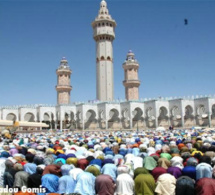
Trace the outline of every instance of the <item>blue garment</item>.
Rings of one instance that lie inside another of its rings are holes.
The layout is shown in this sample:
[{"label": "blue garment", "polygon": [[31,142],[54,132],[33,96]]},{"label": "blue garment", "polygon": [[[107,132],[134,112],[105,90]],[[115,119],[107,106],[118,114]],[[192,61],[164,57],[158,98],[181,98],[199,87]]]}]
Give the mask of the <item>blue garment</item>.
[{"label": "blue garment", "polygon": [[67,158],[68,157],[64,154],[60,154],[56,157],[58,158],[62,158],[66,160]]},{"label": "blue garment", "polygon": [[61,167],[61,172],[63,176],[65,175],[69,175],[69,172],[72,168],[72,166],[67,164],[63,165]]},{"label": "blue garment", "polygon": [[32,174],[36,173],[37,165],[33,163],[26,163],[24,166],[24,171],[30,174]]},{"label": "blue garment", "polygon": [[90,161],[89,165],[91,165],[95,164],[101,167],[102,167],[102,160],[100,159],[94,159]]},{"label": "blue garment", "polygon": [[101,172],[102,174],[106,174],[112,177],[113,180],[116,181],[117,175],[117,168],[115,164],[111,164],[109,163],[107,164],[106,164],[102,167]]},{"label": "blue garment", "polygon": [[10,157],[10,154],[8,152],[5,151],[1,152],[0,158],[1,157],[5,157],[6,158]]},{"label": "blue garment", "polygon": [[46,188],[46,193],[50,193],[57,192],[58,190],[59,181],[59,177],[53,174],[44,174],[46,175],[42,176],[41,182],[42,180],[42,187]]},{"label": "blue garment", "polygon": [[212,165],[210,165],[206,163],[201,163],[197,165],[196,168],[196,180],[198,180],[204,177],[208,178],[212,178],[212,170],[213,170],[211,166]]},{"label": "blue garment", "polygon": [[[72,179],[74,178],[68,175],[65,175],[63,176],[59,179],[59,183],[58,192],[60,194],[67,194],[74,193],[75,185],[76,184],[74,179]],[[63,166],[65,166],[64,164]]]},{"label": "blue garment", "polygon": [[63,158],[59,158],[55,160],[54,163],[54,164],[58,164],[60,161],[63,165],[66,164],[66,160]]},{"label": "blue garment", "polygon": [[134,156],[138,156],[139,154],[139,148],[133,148],[132,153]]},{"label": "blue garment", "polygon": [[114,152],[112,151],[107,151],[106,150],[105,155],[110,155],[114,156]]},{"label": "blue garment", "polygon": [[188,176],[193,179],[196,180],[196,168],[193,166],[187,166],[182,169],[182,174],[186,176]]},{"label": "blue garment", "polygon": [[128,153],[132,154],[133,150],[132,148],[128,148],[127,153],[130,154]]},{"label": "blue garment", "polygon": [[92,174],[88,172],[84,172],[80,173],[77,177],[77,182],[75,188],[74,193],[80,193],[82,195],[93,195],[97,194],[95,192],[95,181],[96,177]]}]

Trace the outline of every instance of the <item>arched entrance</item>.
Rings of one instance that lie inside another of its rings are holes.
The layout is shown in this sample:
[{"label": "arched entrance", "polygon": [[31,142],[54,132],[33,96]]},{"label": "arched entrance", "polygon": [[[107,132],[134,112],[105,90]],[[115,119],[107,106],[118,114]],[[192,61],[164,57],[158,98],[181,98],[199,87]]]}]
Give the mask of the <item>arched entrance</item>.
[{"label": "arched entrance", "polygon": [[115,109],[111,109],[109,113],[110,120],[109,118],[108,123],[108,128],[111,129],[118,129],[120,128],[120,124],[119,111]]},{"label": "arched entrance", "polygon": [[10,113],[6,116],[6,120],[15,121],[17,120],[17,118],[15,114],[11,113]]},{"label": "arched entrance", "polygon": [[156,124],[155,123],[155,116],[153,114],[153,108],[150,107],[146,109],[146,120],[145,118],[146,126],[149,128],[155,128]]},{"label": "arched entrance", "polygon": [[189,105],[185,107],[185,111],[184,122],[184,127],[188,128],[194,126],[194,121],[193,108]]},{"label": "arched entrance", "polygon": [[51,112],[48,112],[44,113],[43,117],[43,121],[41,122],[48,124],[49,125],[49,129],[54,129],[55,127],[54,114]]},{"label": "arched entrance", "polygon": [[182,126],[181,119],[181,114],[179,109],[178,106],[174,106],[171,110],[171,117],[170,118],[171,126],[178,127]]},{"label": "arched entrance", "polygon": [[88,110],[86,113],[86,118],[85,122],[86,120],[85,125],[85,129],[96,129],[97,127],[97,125],[96,114],[94,110]]},{"label": "arched entrance", "polygon": [[163,107],[160,107],[159,111],[158,122],[158,126],[160,126],[168,128],[169,124],[168,119],[168,112],[167,108],[162,106]]},{"label": "arched entrance", "polygon": [[132,113],[133,115],[134,116],[132,120],[133,126],[135,128],[138,130],[140,128],[144,126],[143,123],[144,120],[142,116],[143,114],[143,112],[141,108],[137,107],[137,109],[136,107]]},{"label": "arched entrance", "polygon": [[196,114],[197,112],[196,119],[196,124],[199,126],[207,126],[209,124],[208,115],[206,112],[205,106],[203,105],[199,105],[196,109]]},{"label": "arched entrance", "polygon": [[25,114],[24,117],[24,121],[31,122],[35,122],[35,117],[33,113],[29,112]]}]

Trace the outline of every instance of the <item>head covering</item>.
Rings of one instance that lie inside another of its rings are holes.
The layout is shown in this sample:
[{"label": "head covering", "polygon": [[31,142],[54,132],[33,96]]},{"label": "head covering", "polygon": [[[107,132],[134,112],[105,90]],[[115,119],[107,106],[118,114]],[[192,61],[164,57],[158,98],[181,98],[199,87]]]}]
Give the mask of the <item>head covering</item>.
[{"label": "head covering", "polygon": [[60,166],[56,165],[49,165],[47,166],[46,166],[43,172],[43,175],[48,174],[55,174],[53,175],[61,176],[61,170]]},{"label": "head covering", "polygon": [[151,176],[153,175],[147,174],[140,174],[135,178],[134,183],[135,181],[135,194],[140,195],[138,194],[143,194],[154,195],[155,187],[155,182],[153,177]]},{"label": "head covering", "polygon": [[88,172],[92,173],[95,177],[96,177],[101,174],[100,172],[100,168],[99,170],[98,166],[94,165],[91,165],[87,167],[85,171]]},{"label": "head covering", "polygon": [[196,195],[211,195],[215,194],[215,180],[210,178],[202,178],[198,180],[196,184]]},{"label": "head covering", "polygon": [[25,171],[30,174],[32,174],[36,173],[36,168],[37,168],[36,164],[32,163],[28,163],[24,165],[24,171]]},{"label": "head covering", "polygon": [[[71,176],[67,175],[62,174],[65,175],[61,177],[58,182],[59,182],[58,191],[59,194],[69,194],[74,192],[75,185],[75,181]],[[63,165],[61,168],[64,166],[64,167],[67,165]]]},{"label": "head covering", "polygon": [[14,187],[18,187],[21,188],[22,186],[26,186],[27,188],[28,184],[27,186],[28,182],[28,179],[29,173],[28,173],[24,171],[20,171],[15,174]]},{"label": "head covering", "polygon": [[67,159],[66,162],[68,164],[73,164],[76,168],[77,166],[78,159],[73,157],[71,157]]},{"label": "head covering", "polygon": [[165,168],[166,169],[171,165],[170,161],[165,158],[159,158],[158,162],[158,166],[161,167]]},{"label": "head covering", "polygon": [[79,193],[83,195],[86,194],[95,194],[95,176],[92,174],[88,172],[84,172],[80,173],[77,177],[77,181],[74,192],[77,193]]},{"label": "head covering", "polygon": [[108,175],[100,175],[96,177],[95,184],[96,194],[100,195],[109,194],[114,194],[115,188],[115,184],[112,178]]},{"label": "head covering", "polygon": [[134,171],[134,179],[140,174],[149,174],[148,170],[142,167],[142,169],[140,166],[138,169],[137,167]]},{"label": "head covering", "polygon": [[79,159],[77,163],[77,167],[83,169],[81,170],[85,170],[85,169],[89,164],[89,162],[85,159]]},{"label": "head covering", "polygon": [[193,179],[196,180],[196,168],[193,166],[187,166],[182,169],[182,173],[184,176],[188,176]]},{"label": "head covering", "polygon": [[119,175],[118,176],[116,180],[116,193],[119,194],[133,194],[134,190],[134,181],[131,176],[127,173],[123,173]]},{"label": "head covering", "polygon": [[197,165],[196,168],[196,180],[203,178],[203,177],[212,178],[212,169],[211,165],[210,165],[206,163],[201,163]]},{"label": "head covering", "polygon": [[155,180],[156,182],[158,178],[158,177],[163,174],[166,173],[167,173],[167,169],[165,169],[162,167],[155,167],[152,171],[151,173]]},{"label": "head covering", "polygon": [[160,175],[157,180],[157,185],[155,191],[157,193],[160,195],[171,195],[175,194],[176,181],[175,177],[167,173]]},{"label": "head covering", "polygon": [[68,165],[66,164],[61,166],[61,171],[62,175],[69,175],[69,171],[72,169],[71,165]]},{"label": "head covering", "polygon": [[69,175],[76,181],[77,180],[77,176],[81,173],[83,172],[83,170],[79,168],[74,168],[69,171]]},{"label": "head covering", "polygon": [[149,156],[147,157],[145,157],[143,161],[143,165],[145,169],[146,168],[148,170],[153,170],[157,165],[157,163],[153,157]]},{"label": "head covering", "polygon": [[176,184],[176,195],[195,195],[195,193],[194,180],[187,176],[182,176],[178,178]]},{"label": "head covering", "polygon": [[113,180],[116,181],[117,173],[117,168],[115,164],[111,164],[109,163],[107,164],[106,164],[102,167],[101,172],[102,174],[106,174],[112,177]]},{"label": "head covering", "polygon": [[46,174],[42,176],[42,187],[46,188],[46,193],[57,192],[59,183],[58,180],[59,182],[59,177],[53,174]]},{"label": "head covering", "polygon": [[182,172],[180,168],[176,167],[170,167],[167,169],[167,173],[169,173],[175,177],[177,180],[182,174]]}]

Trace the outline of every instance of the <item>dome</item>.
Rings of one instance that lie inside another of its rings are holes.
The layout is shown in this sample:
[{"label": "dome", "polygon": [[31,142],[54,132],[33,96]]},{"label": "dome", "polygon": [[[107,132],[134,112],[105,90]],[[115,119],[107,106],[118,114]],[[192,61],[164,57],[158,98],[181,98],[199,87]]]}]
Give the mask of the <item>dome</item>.
[{"label": "dome", "polygon": [[100,4],[100,7],[107,7],[107,4],[105,0],[102,0]]},{"label": "dome", "polygon": [[133,53],[132,50],[129,50],[128,53]]}]

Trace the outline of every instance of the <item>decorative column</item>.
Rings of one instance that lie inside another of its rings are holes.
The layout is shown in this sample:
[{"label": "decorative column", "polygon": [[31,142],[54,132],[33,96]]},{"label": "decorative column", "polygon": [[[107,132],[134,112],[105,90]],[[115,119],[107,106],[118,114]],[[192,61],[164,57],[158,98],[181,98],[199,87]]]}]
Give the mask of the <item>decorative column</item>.
[{"label": "decorative column", "polygon": [[124,63],[123,62],[123,67],[124,71],[125,79],[123,82],[123,84],[125,88],[125,94],[126,98],[128,101],[133,100],[138,100],[139,98],[139,91],[140,81],[138,78],[138,73],[139,65],[135,57],[134,53],[130,50],[128,51],[127,57]]}]

